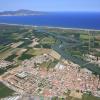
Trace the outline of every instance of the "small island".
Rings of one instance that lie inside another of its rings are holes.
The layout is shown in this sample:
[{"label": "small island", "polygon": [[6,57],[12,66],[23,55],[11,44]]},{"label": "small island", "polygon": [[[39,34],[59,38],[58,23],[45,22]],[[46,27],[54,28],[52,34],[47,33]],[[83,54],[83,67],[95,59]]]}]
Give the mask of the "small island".
[{"label": "small island", "polygon": [[20,9],[21,10],[13,11],[6,11],[0,12],[0,16],[27,16],[40,15],[44,14],[44,12],[34,11],[30,10]]}]

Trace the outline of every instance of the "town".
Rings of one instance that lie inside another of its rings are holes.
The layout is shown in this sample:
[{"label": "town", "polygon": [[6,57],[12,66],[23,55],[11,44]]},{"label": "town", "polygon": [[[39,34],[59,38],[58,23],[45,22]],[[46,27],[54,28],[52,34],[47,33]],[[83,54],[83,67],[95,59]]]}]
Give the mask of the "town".
[{"label": "town", "polygon": [[[0,29],[0,84],[1,84],[7,87],[7,91],[12,91],[6,95],[4,94],[0,95],[1,100],[7,100],[13,97],[18,99],[19,100],[24,100],[24,95],[33,98],[33,100],[39,100],[36,98],[42,97],[46,100],[59,100],[56,98],[60,98],[62,100],[68,100],[66,99],[72,100],[69,98],[76,98],[78,100],[88,100],[92,100],[91,97],[96,99],[94,100],[99,100],[100,98],[100,31],[75,30],[74,31],[70,29],[62,29],[43,27],[24,26],[0,25],[2,29],[1,31]],[[1,90],[0,88],[0,94],[2,91]],[[9,33],[9,38],[8,36]]]}]

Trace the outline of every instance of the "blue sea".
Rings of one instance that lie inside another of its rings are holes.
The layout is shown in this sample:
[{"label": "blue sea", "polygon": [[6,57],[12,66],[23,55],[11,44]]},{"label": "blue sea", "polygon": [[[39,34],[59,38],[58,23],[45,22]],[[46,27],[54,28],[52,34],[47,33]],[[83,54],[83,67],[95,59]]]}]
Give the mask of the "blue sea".
[{"label": "blue sea", "polygon": [[95,29],[100,30],[100,12],[62,12],[56,13],[57,12],[53,13],[47,13],[42,15],[28,16],[0,16],[0,23],[16,24],[27,25],[42,26],[58,27],[69,28],[75,28],[90,29]]}]

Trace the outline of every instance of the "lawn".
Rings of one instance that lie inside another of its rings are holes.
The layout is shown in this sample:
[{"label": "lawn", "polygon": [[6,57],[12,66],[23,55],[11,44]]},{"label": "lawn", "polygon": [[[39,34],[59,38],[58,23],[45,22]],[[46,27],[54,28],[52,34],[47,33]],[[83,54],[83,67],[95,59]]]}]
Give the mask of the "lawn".
[{"label": "lawn", "polygon": [[2,98],[13,95],[14,91],[7,87],[3,84],[0,82],[0,98]]}]

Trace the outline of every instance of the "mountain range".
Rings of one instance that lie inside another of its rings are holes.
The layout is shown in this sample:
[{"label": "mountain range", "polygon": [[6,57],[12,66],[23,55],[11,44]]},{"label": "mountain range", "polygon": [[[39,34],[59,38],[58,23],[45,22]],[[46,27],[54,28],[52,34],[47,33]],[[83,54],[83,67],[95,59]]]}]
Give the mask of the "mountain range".
[{"label": "mountain range", "polygon": [[43,12],[37,11],[28,10],[20,9],[21,10],[13,11],[6,11],[0,12],[0,16],[21,16],[34,15],[39,15],[43,14]]}]

